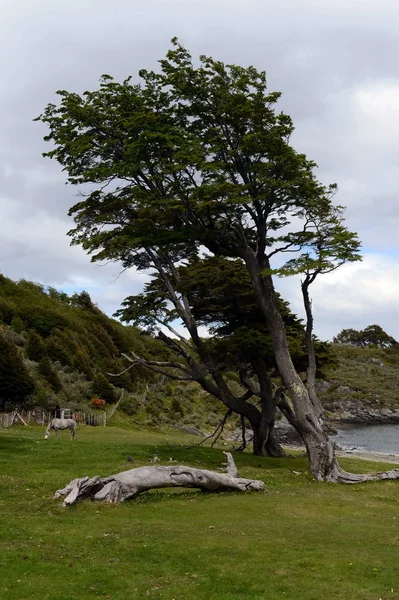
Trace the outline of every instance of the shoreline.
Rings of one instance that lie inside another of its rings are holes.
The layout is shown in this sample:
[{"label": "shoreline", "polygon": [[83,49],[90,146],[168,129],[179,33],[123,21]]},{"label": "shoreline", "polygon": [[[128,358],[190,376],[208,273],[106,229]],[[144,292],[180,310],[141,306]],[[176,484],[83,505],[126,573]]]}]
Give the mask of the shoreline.
[{"label": "shoreline", "polygon": [[[341,450],[336,449],[336,454],[338,457],[349,458],[354,458],[367,461],[388,463],[395,464],[399,464],[399,455],[389,454],[377,452],[373,451]],[[306,453],[306,448],[302,445],[283,445],[284,448],[288,453],[290,449]]]}]

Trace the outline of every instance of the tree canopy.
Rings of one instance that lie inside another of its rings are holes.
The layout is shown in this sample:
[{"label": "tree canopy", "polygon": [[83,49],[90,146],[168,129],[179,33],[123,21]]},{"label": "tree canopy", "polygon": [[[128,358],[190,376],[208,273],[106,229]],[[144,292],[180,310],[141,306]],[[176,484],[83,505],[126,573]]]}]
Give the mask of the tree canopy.
[{"label": "tree canopy", "polygon": [[347,329],[343,329],[337,336],[333,338],[333,343],[346,344],[361,347],[373,346],[372,345],[383,348],[394,347],[398,347],[398,342],[391,336],[384,331],[380,325],[370,325],[363,330]]}]

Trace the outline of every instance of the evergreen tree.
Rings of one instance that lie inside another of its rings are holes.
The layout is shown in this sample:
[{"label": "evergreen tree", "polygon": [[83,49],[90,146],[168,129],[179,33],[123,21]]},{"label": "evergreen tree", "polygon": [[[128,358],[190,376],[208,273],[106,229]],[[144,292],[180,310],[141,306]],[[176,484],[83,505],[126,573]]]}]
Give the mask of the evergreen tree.
[{"label": "evergreen tree", "polygon": [[27,396],[34,391],[34,384],[25,366],[16,346],[11,342],[0,336],[0,410],[3,410],[6,402],[11,402],[16,405],[25,401]]},{"label": "evergreen tree", "polygon": [[53,390],[57,393],[62,390],[62,385],[57,374],[54,370],[48,358],[47,357],[43,357],[39,364],[38,370],[40,375],[45,378],[50,385]]},{"label": "evergreen tree", "polygon": [[115,392],[113,387],[102,373],[98,373],[95,377],[93,383],[93,391],[99,398],[111,403],[115,402]]},{"label": "evergreen tree", "polygon": [[33,330],[30,330],[29,333],[27,345],[26,350],[27,355],[29,359],[36,362],[40,362],[46,354],[46,349],[42,337]]}]

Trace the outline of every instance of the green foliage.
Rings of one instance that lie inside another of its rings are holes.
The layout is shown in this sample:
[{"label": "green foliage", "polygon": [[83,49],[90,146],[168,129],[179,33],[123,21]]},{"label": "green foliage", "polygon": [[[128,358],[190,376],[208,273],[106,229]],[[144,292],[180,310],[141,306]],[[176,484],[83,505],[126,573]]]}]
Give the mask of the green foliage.
[{"label": "green foliage", "polygon": [[[47,406],[54,395],[50,390],[48,379],[43,379],[38,370],[37,363],[50,361],[51,369],[56,371],[63,387],[60,401],[82,407],[92,398],[93,392],[92,385],[93,373],[117,373],[126,369],[126,362],[121,356],[121,352],[128,352],[132,350],[141,354],[153,353],[157,354],[162,345],[149,336],[141,336],[139,331],[134,327],[126,326],[102,313],[91,301],[89,294],[83,292],[71,301],[65,293],[23,280],[16,283],[0,274],[0,332],[17,350],[17,346],[23,347],[26,362],[36,389],[31,395],[32,404]],[[139,365],[115,380],[115,385],[131,390],[144,378],[154,379],[153,375]],[[51,375],[54,390],[60,388]]]},{"label": "green foliage", "polygon": [[[7,299],[0,297],[0,321],[7,324],[11,324],[12,320],[14,319],[15,313],[14,307],[12,303],[7,300]],[[0,290],[1,292],[1,288],[0,286]]]},{"label": "green foliage", "polygon": [[170,408],[172,413],[178,413],[182,416],[184,416],[184,410],[180,400],[178,398],[174,397],[173,397],[171,401]]},{"label": "green foliage", "polygon": [[383,348],[376,346],[361,347],[349,344],[338,343],[330,345],[330,349],[335,361],[335,369],[326,370],[325,376],[329,385],[320,395],[324,404],[328,410],[333,410],[353,401],[353,407],[377,409],[387,407],[393,409],[399,409],[399,349],[395,347]]},{"label": "green foliage", "polygon": [[39,374],[46,379],[53,391],[57,393],[61,391],[62,387],[61,383],[57,374],[54,370],[48,358],[44,356],[39,363],[38,370]]},{"label": "green foliage", "polygon": [[[331,205],[336,185],[326,186],[317,181],[314,173],[315,163],[289,145],[294,126],[289,116],[275,109],[281,94],[268,91],[265,73],[251,66],[226,65],[207,56],[201,56],[199,66],[194,66],[190,53],[174,39],[172,48],[160,63],[160,73],[140,70],[140,83],[133,84],[130,77],[119,84],[106,74],[100,80],[99,89],[81,94],[59,90],[59,104],[49,104],[37,119],[49,126],[46,138],[54,147],[44,156],[57,160],[68,175],[68,182],[74,185],[91,183],[92,192],[69,210],[77,225],[70,233],[74,244],[79,244],[96,260],[120,260],[125,268],[154,269],[162,276],[162,272],[174,273],[183,260],[190,261],[204,246],[216,256],[243,259],[253,282],[258,279],[257,303],[280,330],[280,340],[285,335],[278,314],[278,304],[270,275],[279,271],[272,269],[270,261],[278,252],[307,250],[298,263],[288,266],[294,273],[305,270],[310,276],[333,269],[343,262],[359,259],[357,237],[343,226],[343,208]],[[153,329],[159,325],[159,313],[171,322],[179,311],[177,303],[170,310],[171,290],[168,298],[149,287],[146,293],[130,298],[125,316],[131,323],[139,319]],[[234,327],[236,353],[247,354],[247,348],[257,348],[268,338],[246,323]],[[293,354],[299,356],[302,349],[293,322],[286,324]],[[268,310],[258,298],[269,295]],[[308,341],[312,341],[310,327]]]},{"label": "green foliage", "polygon": [[124,397],[120,403],[119,407],[121,411],[127,415],[132,416],[136,414],[139,407],[139,401],[136,395],[132,394],[125,394]]},{"label": "green foliage", "polygon": [[47,338],[45,342],[46,353],[51,360],[60,362],[64,365],[72,365],[72,359],[68,348],[64,346],[63,342],[59,335],[58,336],[56,331],[55,333]]},{"label": "green foliage", "polygon": [[40,362],[46,354],[46,347],[41,336],[33,329],[29,331],[26,349],[26,353],[29,359],[33,361]]},{"label": "green foliage", "polygon": [[364,348],[372,345],[383,348],[395,347],[398,346],[398,342],[394,338],[390,336],[378,325],[370,325],[363,330],[347,329],[343,329],[337,336],[333,338],[333,343],[347,344]]},{"label": "green foliage", "polygon": [[115,391],[114,387],[113,387],[102,373],[99,373],[95,375],[93,382],[93,391],[99,398],[104,400],[109,403],[114,403],[116,400]]},{"label": "green foliage", "polygon": [[75,371],[72,371],[66,367],[61,367],[57,373],[62,385],[62,390],[59,394],[60,404],[62,403],[64,407],[68,407],[74,410],[85,410],[89,402],[93,396],[93,383],[87,379],[83,374]]},{"label": "green foliage", "polygon": [[16,346],[7,340],[0,334],[0,410],[3,410],[6,402],[12,403],[14,406],[26,403],[28,395],[34,391],[34,383],[26,369]]},{"label": "green foliage", "polygon": [[[48,126],[49,132],[45,139],[52,142],[55,147],[44,155],[56,159],[68,174],[68,181],[73,184],[95,183],[93,193],[70,209],[70,214],[75,215],[76,227],[72,234],[74,243],[80,244],[93,255],[93,259],[118,258],[127,266],[134,264],[140,268],[148,266],[148,247],[173,248],[175,263],[181,251],[186,255],[189,247],[201,243],[222,255],[239,256],[244,247],[256,249],[260,243],[262,252],[286,238],[280,231],[292,219],[306,219],[305,208],[314,205],[321,197],[327,200],[336,187],[323,187],[312,174],[315,164],[290,146],[289,141],[294,128],[289,116],[274,109],[281,94],[267,91],[265,73],[256,69],[224,64],[204,56],[200,57],[200,67],[194,67],[189,53],[174,40],[173,47],[161,62],[161,73],[140,71],[141,84],[132,84],[130,77],[120,84],[108,76],[101,77],[98,91],[86,91],[82,96],[63,90],[59,91],[60,105],[50,104],[38,118]],[[109,187],[103,183],[114,183],[116,177],[119,184]],[[100,227],[106,223],[113,227]]]},{"label": "green foliage", "polygon": [[25,330],[25,326],[23,321],[22,320],[19,316],[14,316],[16,317],[13,317],[10,324],[13,330],[19,333],[23,332]]}]

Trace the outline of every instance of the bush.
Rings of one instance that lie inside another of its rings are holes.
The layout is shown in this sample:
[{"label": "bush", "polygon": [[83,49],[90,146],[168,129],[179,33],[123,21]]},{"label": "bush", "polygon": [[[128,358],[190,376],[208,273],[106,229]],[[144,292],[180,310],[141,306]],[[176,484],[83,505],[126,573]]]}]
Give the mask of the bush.
[{"label": "bush", "polygon": [[136,395],[132,394],[125,394],[124,399],[120,402],[119,407],[124,413],[130,416],[136,415],[139,408],[139,401]]},{"label": "bush", "polygon": [[102,373],[98,373],[95,377],[93,383],[93,390],[96,395],[110,403],[114,403],[116,399],[115,396],[115,391],[114,387],[113,387]]},{"label": "bush", "polygon": [[62,386],[59,378],[57,374],[53,369],[48,357],[43,357],[39,364],[38,369],[39,374],[43,376],[50,386],[54,392],[58,393],[62,390]]},{"label": "bush", "polygon": [[184,415],[184,410],[182,405],[179,399],[173,396],[170,407],[171,412],[175,413],[179,413],[183,418]]},{"label": "bush", "polygon": [[25,330],[25,326],[22,320],[19,316],[14,316],[12,319],[10,324],[13,330],[17,333],[21,333]]},{"label": "bush", "polygon": [[40,335],[35,332],[34,330],[30,330],[28,336],[27,344],[26,349],[26,353],[29,359],[39,363],[43,359],[46,354],[46,348],[44,344],[43,340]]},{"label": "bush", "polygon": [[93,396],[93,386],[92,382],[88,381],[83,374],[74,372],[69,372],[65,369],[58,371],[58,375],[63,388],[59,395],[60,399],[64,404],[69,403],[74,408],[82,408],[84,404]]},{"label": "bush", "polygon": [[15,330],[10,327],[7,326],[1,327],[1,324],[0,327],[1,334],[4,338],[18,346],[22,347],[26,344],[26,340],[25,336],[21,334],[16,332]]}]

